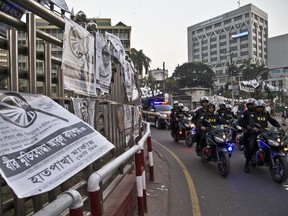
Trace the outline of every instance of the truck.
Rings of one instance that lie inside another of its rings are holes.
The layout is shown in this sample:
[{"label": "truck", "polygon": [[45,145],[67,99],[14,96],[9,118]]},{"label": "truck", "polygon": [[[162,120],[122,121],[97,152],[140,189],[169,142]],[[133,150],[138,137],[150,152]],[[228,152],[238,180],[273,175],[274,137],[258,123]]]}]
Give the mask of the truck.
[{"label": "truck", "polygon": [[151,98],[143,99],[142,102],[142,117],[144,121],[150,122],[150,124],[155,126],[158,129],[169,129],[170,127],[170,116],[172,108],[172,106],[166,101],[165,101],[164,97],[149,97]]}]

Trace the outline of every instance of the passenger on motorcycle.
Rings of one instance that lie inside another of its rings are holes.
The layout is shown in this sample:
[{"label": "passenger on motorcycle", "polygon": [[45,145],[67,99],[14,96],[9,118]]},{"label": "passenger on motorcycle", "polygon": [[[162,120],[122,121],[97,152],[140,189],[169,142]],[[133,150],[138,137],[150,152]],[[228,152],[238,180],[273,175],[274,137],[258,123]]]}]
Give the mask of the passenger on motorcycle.
[{"label": "passenger on motorcycle", "polygon": [[[225,124],[223,120],[219,115],[218,113],[215,113],[215,108],[216,108],[214,103],[209,103],[207,112],[202,116],[198,122],[196,127],[201,129],[198,131],[200,137],[199,142],[198,151],[196,151],[198,155],[200,155],[199,154],[205,146],[205,138],[206,134],[209,129],[209,127],[218,125],[223,124]],[[211,124],[207,124],[207,121],[209,122]],[[204,120],[208,120],[206,121]]]},{"label": "passenger on motorcycle", "polygon": [[[226,123],[226,124],[230,124],[232,123],[234,119],[238,119],[237,114],[236,116],[234,112],[232,112],[232,106],[229,104],[227,104],[226,107],[226,113],[225,111],[224,116],[223,118]],[[235,143],[236,139],[237,132],[235,131],[237,130],[232,130],[232,142]]]},{"label": "passenger on motorcycle", "polygon": [[245,148],[246,145],[248,145],[249,132],[251,128],[251,127],[249,124],[249,119],[252,114],[253,116],[253,114],[255,110],[255,101],[257,101],[253,98],[249,98],[246,100],[246,104],[247,108],[240,116],[238,120],[239,125],[243,128],[243,137],[241,141],[243,147],[241,148]]},{"label": "passenger on motorcycle", "polygon": [[221,102],[220,104],[219,102],[219,109],[217,111],[218,115],[223,119],[224,119],[224,116],[226,112],[226,106],[225,102]]},{"label": "passenger on motorcycle", "polygon": [[196,145],[195,150],[197,154],[199,149],[200,144],[201,132],[201,128],[197,127],[197,122],[201,119],[199,118],[203,117],[208,109],[208,106],[209,100],[207,96],[202,96],[200,99],[200,103],[201,107],[195,111],[195,112],[192,119],[192,124],[193,122],[196,126],[196,137],[195,135],[196,141]]},{"label": "passenger on motorcycle", "polygon": [[254,126],[258,124],[262,127],[260,128],[264,128],[268,127],[268,122],[273,126],[279,128],[280,131],[283,131],[278,121],[271,116],[266,110],[265,112],[265,102],[262,100],[257,100],[255,103],[255,111],[252,115],[251,113],[249,120],[249,124],[251,128],[249,136],[249,143],[246,147],[246,151],[245,155],[246,159],[244,170],[246,173],[250,173],[249,164],[252,158],[253,153],[254,153],[258,150],[258,146],[256,140],[256,139],[258,135],[261,131],[262,130]]},{"label": "passenger on motorcycle", "polygon": [[178,123],[185,117],[183,116],[187,116],[188,114],[187,112],[182,109],[184,109],[184,105],[181,103],[178,104],[178,109],[175,111],[173,116],[174,122],[174,131],[173,129],[170,130],[173,130],[173,131],[174,136],[176,132],[177,134],[178,127]]}]

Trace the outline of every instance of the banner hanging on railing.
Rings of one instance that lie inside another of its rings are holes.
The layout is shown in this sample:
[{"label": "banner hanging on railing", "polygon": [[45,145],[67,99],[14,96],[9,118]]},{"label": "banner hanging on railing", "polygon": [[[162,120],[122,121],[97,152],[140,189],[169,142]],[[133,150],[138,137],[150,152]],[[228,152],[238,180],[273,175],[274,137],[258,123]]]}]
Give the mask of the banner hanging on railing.
[{"label": "banner hanging on railing", "polygon": [[94,74],[94,37],[85,29],[73,21],[65,17],[65,28],[63,41],[62,66],[64,77],[64,88],[82,95],[96,96],[96,82]]},{"label": "banner hanging on railing", "polygon": [[21,94],[14,92],[6,92],[0,91],[0,173],[1,175],[19,198],[23,198],[47,192],[53,189],[114,148],[114,145],[89,125],[49,98],[43,95]]}]

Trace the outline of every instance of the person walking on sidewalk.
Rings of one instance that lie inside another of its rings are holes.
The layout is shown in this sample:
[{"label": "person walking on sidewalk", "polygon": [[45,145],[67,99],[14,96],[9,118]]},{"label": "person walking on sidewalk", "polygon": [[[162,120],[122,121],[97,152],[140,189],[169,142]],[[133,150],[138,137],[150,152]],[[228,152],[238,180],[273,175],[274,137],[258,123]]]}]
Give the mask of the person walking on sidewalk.
[{"label": "person walking on sidewalk", "polygon": [[282,112],[282,125],[286,126],[284,125],[286,125],[286,119],[288,116],[288,108],[286,105],[284,109]]}]

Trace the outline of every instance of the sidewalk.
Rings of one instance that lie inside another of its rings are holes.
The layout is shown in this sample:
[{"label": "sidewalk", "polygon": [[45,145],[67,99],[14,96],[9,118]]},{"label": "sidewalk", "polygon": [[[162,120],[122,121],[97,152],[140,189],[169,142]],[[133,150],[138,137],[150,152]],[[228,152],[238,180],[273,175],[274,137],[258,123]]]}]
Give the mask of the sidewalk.
[{"label": "sidewalk", "polygon": [[[154,175],[154,182],[150,181],[149,170],[149,161],[147,157],[146,162],[147,162],[146,171],[146,185],[147,207],[148,210],[145,216],[160,216],[169,215],[169,210],[168,206],[169,202],[168,200],[169,196],[169,168],[168,164],[163,154],[157,148],[153,147],[153,153]],[[133,216],[138,216],[138,210],[137,208]]]}]

